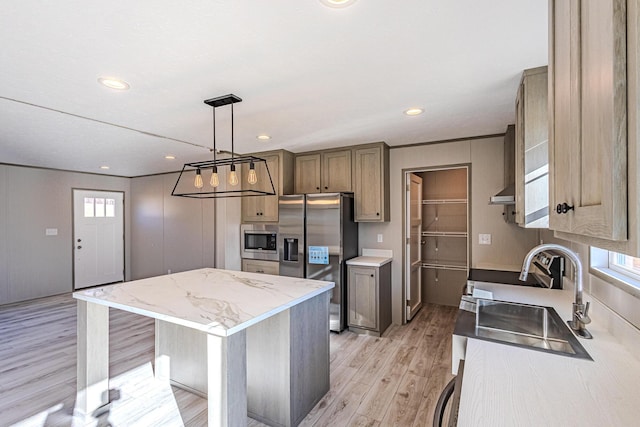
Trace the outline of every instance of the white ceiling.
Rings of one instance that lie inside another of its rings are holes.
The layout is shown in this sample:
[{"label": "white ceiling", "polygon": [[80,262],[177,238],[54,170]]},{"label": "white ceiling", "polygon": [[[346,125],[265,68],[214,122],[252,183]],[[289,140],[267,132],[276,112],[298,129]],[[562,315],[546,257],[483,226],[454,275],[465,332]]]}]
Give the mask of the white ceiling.
[{"label": "white ceiling", "polygon": [[[0,162],[129,176],[179,170],[184,162],[209,159],[212,145],[212,109],[202,100],[232,93],[244,99],[235,107],[235,151],[243,153],[281,148],[296,152],[383,141],[391,146],[500,133],[513,121],[515,95],[522,70],[547,64],[547,2],[543,0],[359,0],[347,9],[330,9],[315,0],[213,0],[167,1],[20,0],[0,2]],[[217,148],[230,151],[230,108],[217,108]],[[97,84],[100,76],[116,76],[130,83],[130,91],[118,92]],[[426,113],[412,118],[402,113],[409,107],[423,107]],[[263,133],[273,136],[269,142],[257,141],[256,136]],[[178,156],[174,161],[164,160],[166,153]]]}]

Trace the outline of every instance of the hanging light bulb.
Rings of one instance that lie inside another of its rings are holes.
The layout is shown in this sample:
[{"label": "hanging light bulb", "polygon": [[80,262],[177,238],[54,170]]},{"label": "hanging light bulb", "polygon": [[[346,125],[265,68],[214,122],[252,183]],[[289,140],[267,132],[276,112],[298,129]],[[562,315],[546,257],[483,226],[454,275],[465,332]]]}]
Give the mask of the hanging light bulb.
[{"label": "hanging light bulb", "polygon": [[203,182],[201,174],[201,170],[198,168],[196,171],[196,175],[194,183],[194,186],[199,189],[201,189],[203,186]]},{"label": "hanging light bulb", "polygon": [[248,182],[251,186],[257,183],[258,179],[257,180],[257,175],[255,169],[255,164],[252,162],[250,162],[248,177]]},{"label": "hanging light bulb", "polygon": [[210,185],[215,188],[219,186],[219,179],[217,170],[217,166],[214,166],[213,168],[211,177],[210,181]]},{"label": "hanging light bulb", "polygon": [[230,173],[228,179],[228,181],[229,185],[234,186],[238,185],[239,182],[235,166],[234,164],[231,164],[230,169]]}]

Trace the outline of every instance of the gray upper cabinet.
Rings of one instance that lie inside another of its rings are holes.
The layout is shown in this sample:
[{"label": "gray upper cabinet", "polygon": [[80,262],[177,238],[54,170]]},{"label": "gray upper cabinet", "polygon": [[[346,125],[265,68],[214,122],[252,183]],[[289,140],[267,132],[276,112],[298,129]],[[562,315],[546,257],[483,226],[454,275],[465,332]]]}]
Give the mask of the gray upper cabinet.
[{"label": "gray upper cabinet", "polygon": [[320,178],[321,174],[321,157],[320,153],[310,154],[296,155],[295,162],[295,194],[319,193],[321,188],[321,182]]},{"label": "gray upper cabinet", "polygon": [[352,171],[351,150],[329,151],[323,152],[321,158],[321,192],[348,192],[352,190]]},{"label": "gray upper cabinet", "polygon": [[516,99],[515,154],[515,199],[516,203],[515,214],[515,220],[518,225],[528,228],[548,228],[549,220],[549,182],[548,107],[548,89],[547,66],[524,70]]},{"label": "gray upper cabinet", "polygon": [[355,220],[359,222],[382,222],[390,220],[389,189],[389,147],[383,143],[377,143],[353,149],[353,184],[355,207]]},{"label": "gray upper cabinet", "polygon": [[351,182],[351,149],[346,150],[333,151],[325,151],[317,153],[308,153],[297,155],[295,161],[296,165],[295,170],[295,194],[302,194],[328,192],[346,192],[351,191],[352,187]]},{"label": "gray upper cabinet", "polygon": [[627,33],[626,0],[572,1],[550,1],[549,115],[550,123],[550,228],[570,235],[585,236],[614,241],[623,241],[627,239]]},{"label": "gray upper cabinet", "polygon": [[296,154],[295,162],[295,194],[303,194],[329,192],[354,192],[355,211],[355,222],[380,222],[389,221],[389,147],[383,142],[353,146],[345,149]]},{"label": "gray upper cabinet", "polygon": [[[255,153],[255,157],[265,158],[269,171],[268,175],[263,163],[256,164],[256,173],[258,177],[258,181],[255,185],[264,190],[271,190],[271,179],[275,188],[276,195],[270,196],[258,196],[242,197],[242,223],[267,222],[277,222],[279,218],[278,211],[278,195],[291,194],[293,189],[293,154],[284,150],[279,150],[271,152]],[[243,188],[249,188],[249,184],[243,178],[242,182]],[[246,176],[246,163],[243,167],[242,176]]]}]

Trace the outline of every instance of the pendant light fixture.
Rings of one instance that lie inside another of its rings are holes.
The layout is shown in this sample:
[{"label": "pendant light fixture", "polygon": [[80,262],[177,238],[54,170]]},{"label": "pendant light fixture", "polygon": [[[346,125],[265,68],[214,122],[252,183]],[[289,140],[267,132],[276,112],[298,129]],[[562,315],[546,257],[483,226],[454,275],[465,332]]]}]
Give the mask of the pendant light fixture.
[{"label": "pendant light fixture", "polygon": [[[234,115],[233,104],[243,101],[242,99],[232,94],[227,95],[206,100],[204,102],[213,108],[213,149],[214,157],[212,161],[192,162],[184,165],[172,192],[173,196],[196,198],[215,198],[272,195],[276,194],[272,178],[265,159],[253,156],[236,156],[234,149]],[[217,159],[216,137],[215,122],[215,108],[231,104],[231,158]],[[238,187],[240,183],[239,173],[236,169],[237,164],[241,166],[239,171],[242,171],[242,164],[248,164],[246,183]],[[223,169],[229,167],[226,189],[222,188],[218,174],[220,166]],[[262,189],[257,186],[258,178],[255,166],[261,164],[264,171],[263,178],[265,182]],[[208,188],[204,186],[202,173],[211,169],[211,175]]]}]

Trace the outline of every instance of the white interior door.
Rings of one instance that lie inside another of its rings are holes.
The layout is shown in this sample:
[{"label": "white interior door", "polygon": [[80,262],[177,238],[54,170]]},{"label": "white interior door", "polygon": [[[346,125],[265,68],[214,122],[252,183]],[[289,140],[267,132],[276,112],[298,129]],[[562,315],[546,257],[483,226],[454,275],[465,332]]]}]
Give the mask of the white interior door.
[{"label": "white interior door", "polygon": [[406,318],[409,322],[422,306],[421,270],[422,216],[422,177],[412,173],[407,173],[406,176],[406,235],[406,255],[405,278],[406,300]]},{"label": "white interior door", "polygon": [[74,289],[123,281],[124,277],[124,224],[123,193],[85,190],[73,190],[74,213]]}]

